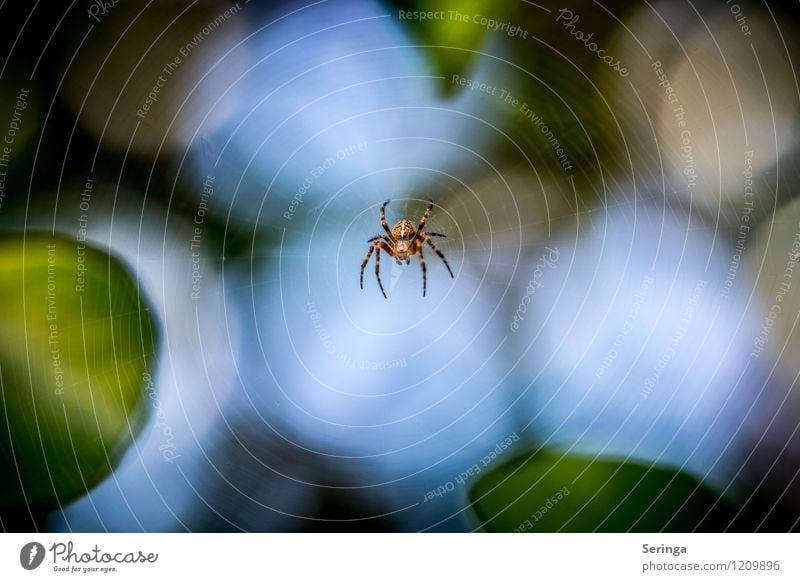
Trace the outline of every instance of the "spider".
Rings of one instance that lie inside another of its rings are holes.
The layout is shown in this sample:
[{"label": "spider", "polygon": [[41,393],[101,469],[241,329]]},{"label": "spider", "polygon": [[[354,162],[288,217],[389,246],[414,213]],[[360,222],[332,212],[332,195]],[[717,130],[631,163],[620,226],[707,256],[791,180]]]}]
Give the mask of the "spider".
[{"label": "spider", "polygon": [[443,234],[422,231],[434,203],[430,201],[416,229],[410,220],[404,218],[397,222],[394,227],[390,230],[385,217],[385,208],[391,201],[387,200],[381,207],[380,215],[381,225],[386,233],[374,236],[366,242],[371,243],[366,257],[361,266],[360,286],[363,290],[363,283],[364,271],[373,252],[376,251],[375,266],[376,277],[383,296],[387,299],[380,277],[380,255],[381,249],[395,259],[400,266],[404,262],[410,265],[410,259],[414,254],[419,254],[423,278],[423,298],[426,293],[426,265],[423,253],[423,247],[426,242],[443,261],[451,277],[454,277],[451,269],[444,255],[432,242],[431,237],[447,237]]}]

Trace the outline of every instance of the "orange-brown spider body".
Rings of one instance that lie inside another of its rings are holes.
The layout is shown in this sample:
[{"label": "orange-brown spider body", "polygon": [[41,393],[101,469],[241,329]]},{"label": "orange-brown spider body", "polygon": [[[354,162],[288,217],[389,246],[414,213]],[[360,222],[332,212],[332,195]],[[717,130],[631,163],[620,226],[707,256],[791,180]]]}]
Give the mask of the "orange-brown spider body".
[{"label": "orange-brown spider body", "polygon": [[368,240],[371,244],[366,257],[361,266],[360,286],[363,290],[363,279],[364,271],[374,251],[375,253],[376,277],[384,299],[386,295],[380,277],[380,254],[382,250],[395,259],[398,264],[410,264],[410,258],[415,255],[419,255],[423,278],[423,297],[426,293],[427,271],[422,247],[427,243],[442,260],[452,279],[453,273],[443,254],[434,244],[431,239],[432,236],[446,237],[442,234],[425,232],[424,229],[434,202],[430,201],[428,206],[416,229],[410,220],[404,218],[397,222],[394,227],[390,230],[385,217],[385,208],[389,203],[388,199],[381,207],[381,224],[386,234],[378,235]]},{"label": "orange-brown spider body", "polygon": [[406,219],[400,219],[392,230],[392,235],[395,239],[394,250],[394,257],[399,265],[403,262],[410,263],[410,257],[417,253],[422,245],[422,241],[413,239],[416,230],[410,220]]}]

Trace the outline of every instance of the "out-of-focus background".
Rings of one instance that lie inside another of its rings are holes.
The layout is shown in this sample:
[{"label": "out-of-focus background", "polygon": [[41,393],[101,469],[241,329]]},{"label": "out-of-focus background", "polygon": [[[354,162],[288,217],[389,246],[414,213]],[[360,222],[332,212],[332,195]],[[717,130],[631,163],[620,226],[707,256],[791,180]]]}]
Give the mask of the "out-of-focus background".
[{"label": "out-of-focus background", "polygon": [[[798,19],[787,3],[730,1],[589,2],[346,0],[264,2],[83,0],[59,5],[13,1],[0,6],[0,530],[19,531],[790,531],[800,521],[800,200],[800,105]],[[423,297],[419,255],[402,267],[381,254],[382,297],[372,256],[359,286],[360,271],[385,200],[389,227],[404,217],[416,224],[432,199],[428,226],[454,273],[426,246],[427,292]]]}]

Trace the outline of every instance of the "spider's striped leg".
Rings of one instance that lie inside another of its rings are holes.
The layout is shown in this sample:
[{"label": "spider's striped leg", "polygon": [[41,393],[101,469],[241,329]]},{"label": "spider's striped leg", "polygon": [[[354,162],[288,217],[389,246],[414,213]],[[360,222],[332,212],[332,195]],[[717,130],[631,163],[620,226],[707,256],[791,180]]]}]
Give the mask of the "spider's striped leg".
[{"label": "spider's striped leg", "polygon": [[366,242],[371,243],[377,240],[381,240],[388,241],[386,235],[377,235],[367,240],[369,241]]},{"label": "spider's striped leg", "polygon": [[447,268],[452,278],[455,278],[452,271],[444,255],[434,244],[431,240],[429,236],[425,236],[425,240],[442,260]]},{"label": "spider's striped leg", "polygon": [[380,215],[381,219],[381,224],[384,229],[389,237],[390,241],[394,240],[391,229],[390,229],[385,216],[385,207],[389,204],[390,200],[386,200],[381,207]]},{"label": "spider's striped leg", "polygon": [[446,236],[447,235],[438,233],[430,232],[423,233],[429,236],[434,236],[439,237],[446,238]]},{"label": "spider's striped leg", "polygon": [[383,287],[380,277],[380,257],[381,249],[386,250],[389,252],[384,243],[375,242],[377,243],[374,243],[376,251],[376,265],[375,270],[376,276],[379,286],[384,298],[387,298],[386,294]]},{"label": "spider's striped leg", "polygon": [[433,201],[429,199],[429,204],[426,209],[417,227],[415,237],[419,238],[428,219],[430,212],[433,207]]},{"label": "spider's striped leg", "polygon": [[422,271],[423,279],[423,298],[426,294],[426,265],[422,249],[420,245],[419,252],[420,262]]},{"label": "spider's striped leg", "polygon": [[361,290],[363,287],[363,280],[364,272],[365,268],[368,263],[371,256],[376,247],[375,245],[371,245],[366,256],[366,257],[361,266],[360,283]]}]

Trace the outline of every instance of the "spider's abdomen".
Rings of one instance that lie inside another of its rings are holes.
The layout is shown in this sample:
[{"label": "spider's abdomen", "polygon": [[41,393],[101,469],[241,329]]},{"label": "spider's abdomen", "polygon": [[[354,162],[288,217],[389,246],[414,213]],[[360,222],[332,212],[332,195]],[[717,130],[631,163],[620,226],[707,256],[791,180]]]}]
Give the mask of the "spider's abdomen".
[{"label": "spider's abdomen", "polygon": [[393,236],[398,240],[407,239],[411,237],[415,233],[415,229],[413,225],[410,220],[406,219],[402,219],[393,227],[392,232]]}]

